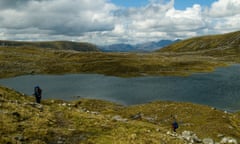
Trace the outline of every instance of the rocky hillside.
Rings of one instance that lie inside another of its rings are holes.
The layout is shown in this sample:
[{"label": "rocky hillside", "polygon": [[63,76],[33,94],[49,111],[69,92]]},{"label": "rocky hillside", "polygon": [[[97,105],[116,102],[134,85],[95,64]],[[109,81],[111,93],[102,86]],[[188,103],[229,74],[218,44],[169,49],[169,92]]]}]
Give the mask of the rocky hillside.
[{"label": "rocky hillside", "polygon": [[[19,143],[44,144],[77,144],[81,143],[92,144],[110,144],[114,143],[133,144],[177,144],[196,143],[211,144],[215,142],[222,144],[237,144],[240,139],[240,113],[231,113],[220,111],[214,108],[186,103],[162,102],[154,102],[146,104],[133,106],[128,107],[100,100],[80,99],[76,101],[69,102],[58,100],[43,100],[41,105],[34,103],[34,98],[4,87],[0,87],[0,143],[7,144]],[[177,119],[179,126],[176,133],[172,132],[171,125],[173,116]]]},{"label": "rocky hillside", "polygon": [[85,51],[99,51],[99,49],[94,45],[89,43],[79,42],[62,41],[58,41],[40,42],[29,42],[11,41],[6,41],[0,40],[0,47],[22,47],[27,48],[25,47],[32,48],[46,48],[62,50],[68,50]]},{"label": "rocky hillside", "polygon": [[166,47],[159,50],[157,51],[162,52],[197,52],[201,51],[206,54],[212,54],[217,52],[220,55],[228,53],[231,54],[240,53],[240,31],[236,31],[238,32],[234,32],[220,35],[214,35],[198,37],[193,38],[181,41]]}]

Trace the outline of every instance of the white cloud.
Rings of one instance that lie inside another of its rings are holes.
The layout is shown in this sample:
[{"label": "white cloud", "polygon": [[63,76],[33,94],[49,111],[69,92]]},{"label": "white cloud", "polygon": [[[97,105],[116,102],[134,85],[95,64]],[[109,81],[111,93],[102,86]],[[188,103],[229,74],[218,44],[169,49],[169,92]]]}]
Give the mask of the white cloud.
[{"label": "white cloud", "polygon": [[238,0],[219,0],[215,2],[214,2],[209,9],[205,11],[207,22],[208,20],[208,31],[212,32],[213,33],[223,33],[240,30],[240,1]]},{"label": "white cloud", "polygon": [[211,7],[209,11],[209,15],[212,17],[226,17],[236,15],[240,13],[240,1],[238,0],[219,0],[215,2],[214,2]]},{"label": "white cloud", "polygon": [[24,8],[20,9],[14,9],[12,8],[0,10],[1,14],[0,15],[0,21],[1,19],[0,27],[12,29],[17,29],[15,30],[32,27],[37,28],[40,30],[50,30],[53,34],[76,35],[80,35],[85,32],[93,31],[112,30],[114,26],[113,22],[113,18],[111,15],[111,11],[115,9],[115,6],[109,3],[107,3],[103,0],[95,0],[93,4],[87,0],[48,0],[44,1],[29,1],[26,3]]},{"label": "white cloud", "polygon": [[240,0],[219,0],[215,2],[208,8],[203,8],[200,4],[196,4],[183,10],[177,10],[174,6],[174,0],[165,3],[164,0],[151,0],[148,5],[141,7],[129,8],[119,7],[113,4],[108,0],[94,0],[94,2],[89,0],[14,0],[8,1],[4,0],[0,0],[0,39],[21,40],[68,40],[85,41],[97,44],[124,43],[139,43],[149,41],[157,41],[161,39],[165,39],[186,38],[199,35],[235,31],[240,29]]}]

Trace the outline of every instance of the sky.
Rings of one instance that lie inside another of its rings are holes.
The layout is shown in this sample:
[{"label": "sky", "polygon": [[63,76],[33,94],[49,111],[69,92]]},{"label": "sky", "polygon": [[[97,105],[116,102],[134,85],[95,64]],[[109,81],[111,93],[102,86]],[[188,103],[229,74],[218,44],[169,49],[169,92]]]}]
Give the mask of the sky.
[{"label": "sky", "polygon": [[221,34],[240,30],[240,0],[0,0],[0,39],[5,40],[34,41],[41,41],[64,40],[83,42],[89,42],[98,45],[106,45],[120,43],[125,43],[132,44],[163,40],[185,39],[198,36],[214,34]]}]

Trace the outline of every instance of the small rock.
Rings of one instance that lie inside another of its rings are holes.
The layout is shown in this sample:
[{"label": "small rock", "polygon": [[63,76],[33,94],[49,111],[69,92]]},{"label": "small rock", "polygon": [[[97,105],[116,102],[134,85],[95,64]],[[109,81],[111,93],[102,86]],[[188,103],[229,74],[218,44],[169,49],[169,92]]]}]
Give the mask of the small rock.
[{"label": "small rock", "polygon": [[222,134],[218,134],[217,137],[220,138],[225,136]]},{"label": "small rock", "polygon": [[170,135],[172,133],[169,131],[167,131],[167,135]]},{"label": "small rock", "polygon": [[173,133],[169,131],[168,130],[167,135],[169,135],[173,137],[178,137],[178,134],[177,133]]},{"label": "small rock", "polygon": [[213,110],[216,110],[216,108],[214,107],[210,108]]},{"label": "small rock", "polygon": [[209,138],[205,138],[202,140],[203,144],[215,144],[213,139]]},{"label": "small rock", "polygon": [[144,119],[151,123],[155,123],[156,121],[156,119],[151,117],[143,117]]},{"label": "small rock", "polygon": [[202,143],[202,140],[200,139],[195,135],[193,137],[193,141],[196,143]]},{"label": "small rock", "polygon": [[158,128],[155,130],[158,132],[160,132],[160,129]]},{"label": "small rock", "polygon": [[98,112],[93,112],[95,111],[91,112],[91,114],[98,115],[100,113]]},{"label": "small rock", "polygon": [[140,112],[135,115],[131,116],[131,119],[135,120],[139,120],[142,119],[143,114]]},{"label": "small rock", "polygon": [[220,143],[223,144],[238,144],[237,140],[233,138],[229,137],[226,137],[222,138],[222,139]]},{"label": "small rock", "polygon": [[111,120],[116,121],[127,122],[128,120],[129,119],[125,119],[118,115],[115,116],[111,118],[113,119]]},{"label": "small rock", "polygon": [[193,143],[201,143],[202,141],[202,140],[198,138],[196,134],[190,131],[183,131],[181,137],[187,141]]},{"label": "small rock", "polygon": [[150,130],[145,131],[148,133],[149,133],[152,131]]}]

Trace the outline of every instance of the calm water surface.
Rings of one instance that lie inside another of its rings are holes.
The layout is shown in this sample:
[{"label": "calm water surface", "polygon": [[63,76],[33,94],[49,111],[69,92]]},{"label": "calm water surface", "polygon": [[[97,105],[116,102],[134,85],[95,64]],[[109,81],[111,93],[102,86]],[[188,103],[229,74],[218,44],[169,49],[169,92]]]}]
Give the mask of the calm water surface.
[{"label": "calm water surface", "polygon": [[72,100],[77,98],[73,96],[79,96],[87,98],[94,98],[108,100],[122,104],[129,105],[140,104],[156,100],[166,100],[190,102],[212,106],[224,110],[235,111],[240,110],[240,65],[234,65],[230,67],[220,68],[212,73],[207,73],[195,74],[188,77],[164,76],[153,77],[123,78],[107,76],[95,74],[84,74],[54,75],[31,75],[5,79],[0,79],[0,84],[30,95],[33,93],[33,86],[39,85],[43,90],[43,99],[51,98],[67,100]]}]

